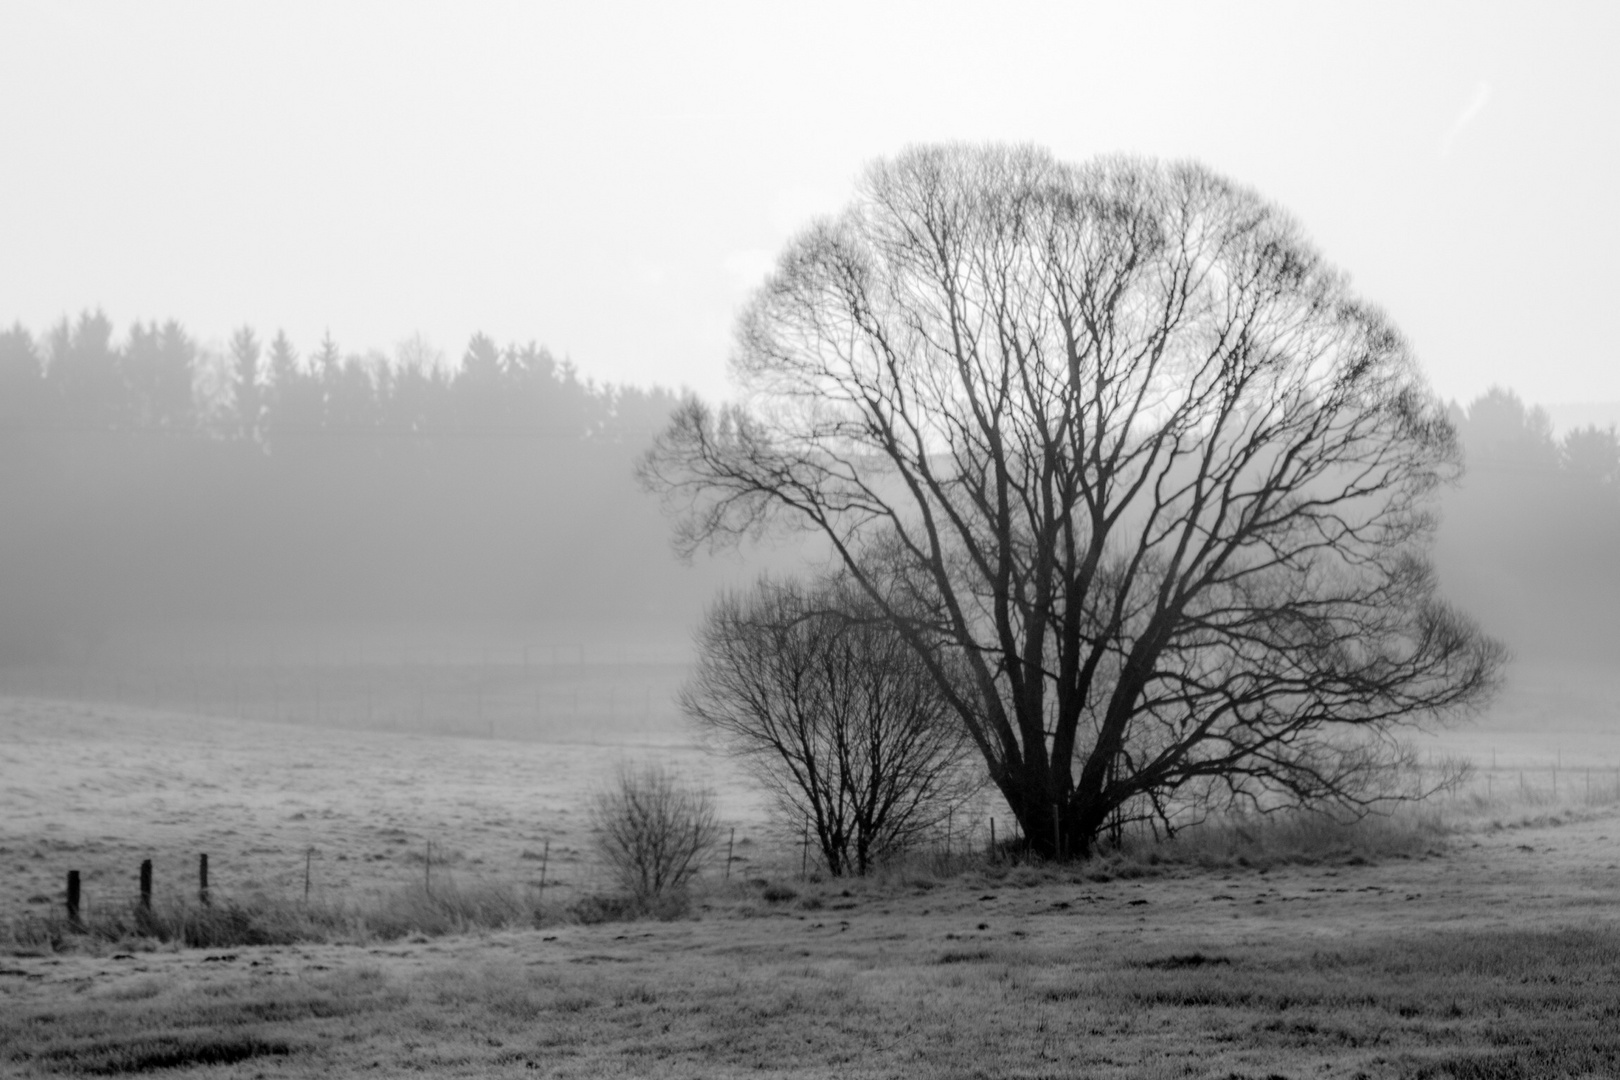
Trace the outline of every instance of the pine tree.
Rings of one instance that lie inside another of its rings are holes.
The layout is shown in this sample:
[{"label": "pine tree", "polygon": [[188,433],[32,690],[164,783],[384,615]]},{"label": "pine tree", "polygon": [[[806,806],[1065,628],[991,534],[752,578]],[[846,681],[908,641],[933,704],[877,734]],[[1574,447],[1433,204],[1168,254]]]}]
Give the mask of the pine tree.
[{"label": "pine tree", "polygon": [[246,440],[257,440],[264,406],[260,372],[261,346],[252,328],[244,325],[233,334],[230,343],[232,366],[232,401],[236,437]]}]

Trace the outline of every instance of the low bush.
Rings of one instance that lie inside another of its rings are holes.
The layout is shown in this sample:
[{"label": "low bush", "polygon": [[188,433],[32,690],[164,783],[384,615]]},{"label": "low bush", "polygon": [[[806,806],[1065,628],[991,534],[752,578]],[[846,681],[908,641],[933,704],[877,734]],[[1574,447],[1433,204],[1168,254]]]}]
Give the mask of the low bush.
[{"label": "low bush", "polygon": [[614,785],[596,796],[591,805],[590,818],[598,853],[626,892],[644,907],[653,908],[666,897],[682,894],[719,842],[720,829],[712,795],[687,785],[659,765],[650,765],[637,769],[622,769]]}]

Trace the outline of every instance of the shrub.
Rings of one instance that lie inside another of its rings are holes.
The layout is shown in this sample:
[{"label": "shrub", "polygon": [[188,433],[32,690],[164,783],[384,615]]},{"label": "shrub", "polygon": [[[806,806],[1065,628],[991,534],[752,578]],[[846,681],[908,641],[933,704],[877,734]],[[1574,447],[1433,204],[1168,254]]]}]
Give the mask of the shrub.
[{"label": "shrub", "polygon": [[594,797],[589,813],[599,854],[618,879],[618,883],[645,908],[658,908],[657,900],[682,892],[719,841],[720,832],[712,797],[708,793],[687,785],[659,765],[651,765],[636,769],[621,769],[614,786]]}]

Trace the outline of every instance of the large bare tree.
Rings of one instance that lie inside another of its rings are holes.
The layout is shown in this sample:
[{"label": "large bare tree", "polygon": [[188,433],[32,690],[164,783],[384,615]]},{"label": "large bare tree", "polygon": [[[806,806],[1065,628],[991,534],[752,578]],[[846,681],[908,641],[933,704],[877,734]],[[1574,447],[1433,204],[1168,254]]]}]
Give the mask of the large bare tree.
[{"label": "large bare tree", "polygon": [[[1253,802],[1363,806],[1388,792],[1380,783],[1404,728],[1470,709],[1492,692],[1504,651],[1441,601],[1427,560],[1433,490],[1460,470],[1456,438],[1397,331],[1310,247],[1284,212],[1199,166],[1114,159],[1073,167],[1033,148],[917,147],[869,169],[849,209],[800,233],[741,318],[733,370],[746,398],[719,411],[688,401],[644,462],[644,480],[677,506],[684,549],[731,542],[783,522],[817,531],[928,663],[1036,850],[1085,855],[1112,820],[1146,817],[1172,826],[1191,793]],[[939,659],[953,652],[969,674],[964,680]]]}]

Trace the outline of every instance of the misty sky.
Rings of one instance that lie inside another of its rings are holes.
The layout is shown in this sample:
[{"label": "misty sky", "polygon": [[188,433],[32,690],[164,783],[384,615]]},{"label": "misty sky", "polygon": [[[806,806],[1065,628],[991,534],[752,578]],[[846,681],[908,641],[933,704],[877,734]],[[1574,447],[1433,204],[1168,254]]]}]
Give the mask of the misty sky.
[{"label": "misty sky", "polygon": [[545,344],[597,379],[682,385],[722,395],[733,314],[787,237],[814,214],[838,209],[864,163],[917,140],[1033,140],[1072,160],[1114,151],[1200,159],[1291,209],[1324,252],[1411,337],[1437,391],[1466,400],[1498,382],[1537,402],[1620,401],[1613,309],[1620,290],[1620,201],[1613,196],[1620,138],[1620,5],[1382,4],[401,4],[11,3],[0,8],[0,321],[41,330],[63,315],[100,304],[117,323],[176,316],[203,339],[222,340],[235,325],[286,329],[307,351],[328,328],[345,349],[389,348],[416,331],[455,356],[473,331]]}]

